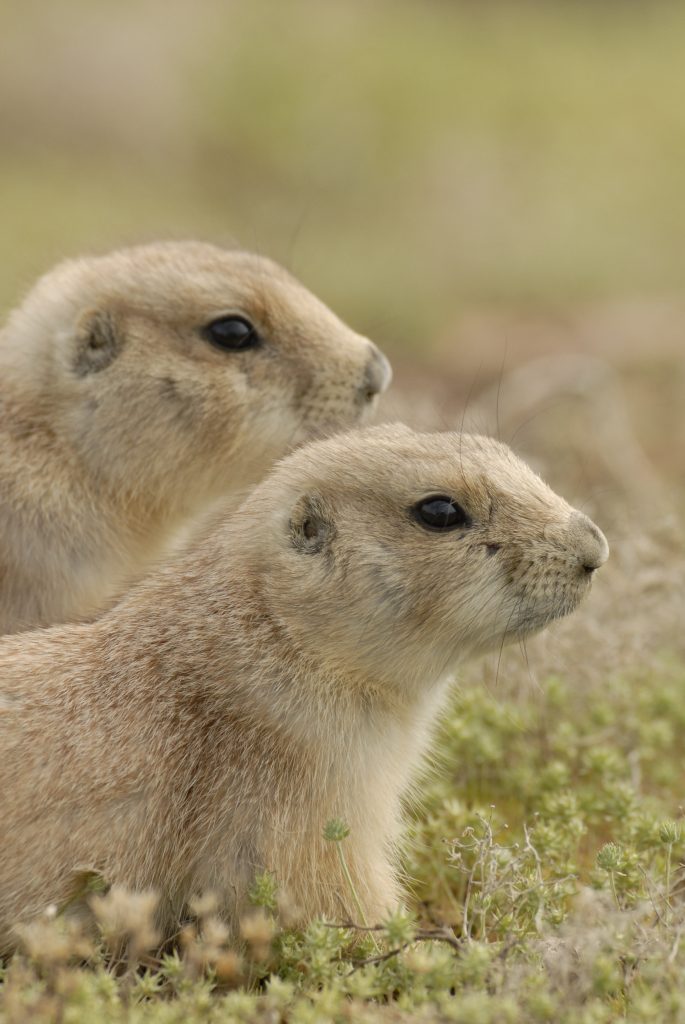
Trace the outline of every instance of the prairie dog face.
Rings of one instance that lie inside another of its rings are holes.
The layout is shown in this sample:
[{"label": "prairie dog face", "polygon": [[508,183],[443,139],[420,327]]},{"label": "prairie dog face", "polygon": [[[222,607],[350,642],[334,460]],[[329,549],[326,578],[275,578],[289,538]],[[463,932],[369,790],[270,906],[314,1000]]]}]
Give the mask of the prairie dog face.
[{"label": "prairie dog face", "polygon": [[265,592],[272,595],[274,614],[302,649],[331,666],[393,683],[430,684],[464,658],[543,628],[550,621],[571,612],[588,591],[593,574],[609,556],[604,534],[585,516],[569,506],[505,446],[489,438],[451,433],[419,434],[393,424],[314,444],[286,459],[260,491],[268,508],[287,482],[288,502],[274,513],[274,540],[260,569],[268,579]]},{"label": "prairie dog face", "polygon": [[181,481],[185,499],[218,495],[256,480],[274,460],[300,440],[362,422],[391,378],[389,363],[372,343],[350,330],[329,309],[275,263],[255,255],[192,242],[155,244],[62,264],[40,281],[9,321],[4,344],[12,350],[0,355],[19,386],[34,389],[36,405],[44,409],[55,432],[77,451],[91,473],[130,491],[161,490],[167,501],[173,481]]}]

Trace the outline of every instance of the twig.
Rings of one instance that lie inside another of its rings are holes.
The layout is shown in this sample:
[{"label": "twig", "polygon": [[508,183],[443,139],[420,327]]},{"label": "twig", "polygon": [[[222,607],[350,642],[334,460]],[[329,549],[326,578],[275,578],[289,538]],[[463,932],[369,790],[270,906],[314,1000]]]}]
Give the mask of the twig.
[{"label": "twig", "polygon": [[[464,942],[455,936],[453,930],[447,926],[433,929],[417,929],[412,939],[401,946],[382,954],[356,962],[355,966],[362,966],[369,963],[381,962],[395,956],[414,942],[421,941],[437,941],[446,943],[459,952],[463,949]],[[325,927],[362,932],[380,932],[386,930],[384,925],[359,925],[350,921],[340,923],[323,922]]]}]

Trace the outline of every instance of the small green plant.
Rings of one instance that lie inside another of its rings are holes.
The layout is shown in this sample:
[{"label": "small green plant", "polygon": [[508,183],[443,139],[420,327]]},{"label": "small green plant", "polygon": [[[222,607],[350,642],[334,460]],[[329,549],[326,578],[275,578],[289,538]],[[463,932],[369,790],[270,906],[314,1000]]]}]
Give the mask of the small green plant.
[{"label": "small green plant", "polygon": [[[618,1019],[647,1024],[685,1020],[684,969],[685,902],[685,833],[680,808],[685,731],[671,726],[685,716],[685,670],[671,660],[646,681],[639,675],[606,681],[579,704],[561,677],[533,697],[493,697],[473,686],[456,695],[437,741],[435,763],[421,787],[422,803],[414,805],[402,860],[412,909],[394,913],[377,928],[367,925],[344,852],[349,826],[336,819],[325,824],[324,840],[334,844],[357,921],[314,922],[302,932],[286,927],[276,880],[268,871],[256,875],[238,936],[230,935],[211,893],[195,901],[174,952],[155,951],[154,896],[108,889],[88,875],[78,900],[21,931],[22,952],[9,960],[0,979],[0,1024],[119,1023],[127,1015],[138,1024],[281,1020],[295,1024],[343,1019],[394,1020],[387,1013],[418,1015],[429,1024],[443,1020],[553,1024],[609,1024]],[[84,929],[73,913],[83,898],[91,905],[102,939]]]},{"label": "small green plant", "polygon": [[[335,843],[340,865],[357,912],[359,922],[368,929],[368,922],[348,867],[342,844],[350,833],[349,827],[339,819],[331,819],[326,824],[323,831],[325,841]],[[372,936],[373,945],[378,948],[375,938]]]}]

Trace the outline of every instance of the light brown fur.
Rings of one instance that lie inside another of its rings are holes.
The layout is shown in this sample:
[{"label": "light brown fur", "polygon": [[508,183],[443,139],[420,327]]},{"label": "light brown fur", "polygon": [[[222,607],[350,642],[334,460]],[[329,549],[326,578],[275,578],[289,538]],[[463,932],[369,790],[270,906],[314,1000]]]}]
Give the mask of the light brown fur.
[{"label": "light brown fur", "polygon": [[[345,326],[329,309],[275,263],[252,254],[189,242],[155,244],[63,263],[40,280],[0,334],[0,634],[85,616],[98,608],[166,551],[179,530],[220,497],[241,494],[296,442],[359,423],[390,379],[389,366],[374,345]],[[242,353],[219,350],[202,334],[208,323],[226,314],[242,314],[254,324],[263,343]]]},{"label": "light brown fur", "polygon": [[[63,627],[5,639],[0,645],[0,754],[3,766],[0,811],[4,832],[0,862],[0,944],[10,945],[12,924],[68,899],[80,871],[94,869],[112,883],[161,892],[163,933],[171,933],[192,894],[213,889],[233,924],[256,871],[270,869],[306,920],[320,913],[339,920],[355,913],[332,845],[321,838],[326,821],[341,817],[352,829],[345,848],[353,877],[369,919],[379,920],[399,898],[392,853],[400,828],[400,798],[413,778],[455,669],[464,659],[536,630],[576,607],[608,550],[600,530],[555,494],[507,448],[491,439],[451,434],[418,435],[404,427],[391,426],[347,434],[306,446],[281,462],[239,510],[93,624]],[[416,501],[435,493],[451,495],[467,509],[473,525],[452,531],[428,532],[409,511]]]}]

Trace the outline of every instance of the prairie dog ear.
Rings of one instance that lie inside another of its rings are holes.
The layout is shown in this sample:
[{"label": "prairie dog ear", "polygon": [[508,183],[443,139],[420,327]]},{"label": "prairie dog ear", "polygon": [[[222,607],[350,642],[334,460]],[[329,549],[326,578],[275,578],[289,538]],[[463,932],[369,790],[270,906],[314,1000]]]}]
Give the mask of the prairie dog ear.
[{"label": "prairie dog ear", "polygon": [[323,500],[318,495],[303,495],[294,507],[289,523],[290,539],[291,544],[297,551],[307,554],[316,554],[328,548],[335,532],[331,511]]},{"label": "prairie dog ear", "polygon": [[82,315],[77,325],[76,334],[76,345],[73,363],[74,372],[81,377],[104,370],[112,363],[122,349],[125,339],[122,326],[110,311],[90,310]]}]

